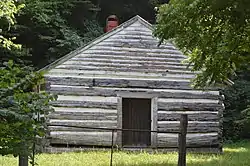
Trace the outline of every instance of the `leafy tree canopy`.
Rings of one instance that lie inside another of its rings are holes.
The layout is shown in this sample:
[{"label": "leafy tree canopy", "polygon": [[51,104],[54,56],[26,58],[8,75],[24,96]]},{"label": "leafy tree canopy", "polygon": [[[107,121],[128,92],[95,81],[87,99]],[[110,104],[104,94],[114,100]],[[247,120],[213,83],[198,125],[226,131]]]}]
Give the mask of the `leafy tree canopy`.
[{"label": "leafy tree canopy", "polygon": [[193,64],[193,70],[197,71],[201,71],[194,80],[193,84],[197,87],[204,87],[212,84],[224,82],[233,75],[235,75],[237,70],[247,69],[250,63],[250,2],[249,0],[171,0],[169,4],[162,5],[159,9],[159,12],[157,16],[157,24],[155,32],[155,35],[163,40],[169,40],[173,39],[174,43],[188,55],[188,61]]},{"label": "leafy tree canopy", "polygon": [[12,40],[16,39],[14,38],[6,38],[4,35],[5,31],[8,31],[10,27],[10,26],[14,25],[15,21],[15,14],[17,14],[18,13],[20,9],[24,7],[24,4],[18,5],[17,6],[14,0],[1,0],[0,3],[0,21],[2,22],[0,25],[0,47],[4,47],[8,49],[9,49],[12,47],[16,47],[20,48],[20,45],[14,44]]}]

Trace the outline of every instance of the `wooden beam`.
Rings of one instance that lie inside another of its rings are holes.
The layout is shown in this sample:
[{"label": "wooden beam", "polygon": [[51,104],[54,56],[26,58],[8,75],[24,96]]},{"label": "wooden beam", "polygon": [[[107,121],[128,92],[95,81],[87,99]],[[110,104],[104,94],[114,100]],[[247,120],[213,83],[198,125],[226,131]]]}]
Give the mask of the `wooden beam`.
[{"label": "wooden beam", "polygon": [[192,89],[190,86],[190,81],[182,80],[162,79],[155,79],[157,80],[151,79],[136,79],[120,78],[115,79],[109,78],[111,79],[105,78],[96,78],[76,77],[69,77],[65,76],[67,77],[51,77],[47,78],[48,83],[51,84],[77,86],[88,86],[93,87],[91,86],[100,87],[110,87],[129,88],[133,88],[131,87],[138,88],[148,88],[161,89],[165,88],[170,89]]},{"label": "wooden beam", "polygon": [[[188,132],[187,137],[187,147],[192,148],[197,147],[201,148],[210,147],[218,147],[219,143],[218,137],[218,133],[205,133],[189,134]],[[158,133],[158,147],[169,147],[167,148],[174,147],[178,147],[178,134],[174,134]]]},{"label": "wooden beam", "polygon": [[[84,145],[88,146],[92,145],[99,146],[111,146],[112,140],[112,132],[52,132],[50,133],[51,141],[50,139],[51,144],[59,144],[78,145]],[[117,134],[115,132],[114,134],[114,140],[116,140],[116,138]],[[117,142],[113,143],[116,144],[116,143]]]},{"label": "wooden beam", "polygon": [[62,125],[77,126],[88,127],[105,128],[117,128],[117,121],[113,120],[104,120],[106,121],[102,120],[62,120],[54,119],[50,119],[48,123],[48,125],[52,126],[55,125]]},{"label": "wooden beam", "polygon": [[189,115],[188,116],[189,121],[218,121],[219,119],[219,117],[218,112],[204,111],[158,111],[158,121],[179,121],[180,119],[180,115],[185,113]]},{"label": "wooden beam", "polygon": [[171,102],[158,102],[158,111],[178,111],[182,110],[187,111],[220,111],[218,110],[223,109],[223,105],[214,103],[189,103]]},{"label": "wooden beam", "polygon": [[217,93],[217,91],[205,91],[185,90],[165,89],[155,89],[135,88],[124,88],[104,87],[94,87],[78,86],[58,85],[50,85],[50,88],[47,90],[52,93],[60,95],[65,95],[94,96],[103,96],[112,97],[117,96],[118,93],[126,92],[135,93],[140,93],[138,92],[149,94],[154,94],[158,96],[160,98],[169,98],[190,99],[208,99],[221,100],[222,96]]},{"label": "wooden beam", "polygon": [[117,114],[115,113],[89,113],[67,112],[55,112],[48,115],[48,118],[52,119],[67,120],[117,120]]},{"label": "wooden beam", "polygon": [[[189,124],[187,128],[187,131],[190,132],[204,133],[219,132],[219,123],[217,122],[211,122],[193,121],[189,121]],[[178,132],[181,126],[180,121],[158,121],[158,129],[161,133],[161,131],[166,132]],[[183,114],[179,115],[182,116]]]}]

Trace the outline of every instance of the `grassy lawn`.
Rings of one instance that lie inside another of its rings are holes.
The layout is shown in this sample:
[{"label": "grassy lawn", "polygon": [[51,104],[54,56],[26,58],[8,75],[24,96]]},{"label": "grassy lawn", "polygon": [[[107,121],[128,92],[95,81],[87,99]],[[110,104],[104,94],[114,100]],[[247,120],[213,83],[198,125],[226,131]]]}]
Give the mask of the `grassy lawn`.
[{"label": "grassy lawn", "polygon": [[[225,146],[223,155],[207,154],[188,154],[187,159],[187,165],[192,166],[250,166],[250,142],[244,142]],[[45,154],[37,155],[37,163],[41,166],[109,166],[110,154],[108,151],[101,151],[99,152],[92,152],[74,153],[52,154]],[[178,157],[177,153],[158,154],[140,153],[134,153],[114,152],[113,165],[120,166],[172,166],[176,166]],[[0,166],[17,166],[17,159],[12,157],[4,157],[0,156]]]}]

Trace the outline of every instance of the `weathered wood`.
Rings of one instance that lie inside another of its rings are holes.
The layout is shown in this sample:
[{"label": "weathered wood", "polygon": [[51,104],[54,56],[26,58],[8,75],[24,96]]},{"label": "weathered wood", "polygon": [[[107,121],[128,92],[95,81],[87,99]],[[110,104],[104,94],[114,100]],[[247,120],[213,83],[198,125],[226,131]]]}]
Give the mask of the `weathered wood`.
[{"label": "weathered wood", "polygon": [[[159,41],[150,39],[130,39],[130,41],[128,42],[124,42],[124,39],[119,39],[113,38],[113,41],[112,39],[108,39],[104,42],[97,44],[98,46],[115,47],[131,47],[142,48],[146,48],[151,49],[149,48],[156,49],[164,49],[173,50],[177,50],[173,45],[165,44],[158,46],[159,45]],[[129,33],[134,33],[130,31]],[[145,47],[142,47],[143,46]]]},{"label": "weathered wood", "polygon": [[158,111],[158,121],[179,121],[180,119],[180,115],[184,113],[188,114],[188,120],[191,121],[216,121],[216,123],[219,119],[218,112],[202,111]]},{"label": "weathered wood", "polygon": [[96,54],[98,55],[81,56],[73,58],[71,59],[74,60],[84,60],[86,58],[90,58],[94,59],[103,58],[109,59],[110,58],[120,60],[135,60],[152,61],[154,60],[159,61],[163,61],[176,62],[176,63],[179,62],[180,64],[183,59],[166,58],[162,57],[162,58],[147,57],[139,56],[141,57],[135,56],[127,56],[123,55],[117,56],[118,55],[112,56],[108,55],[104,55]]},{"label": "weathered wood", "polygon": [[190,85],[190,81],[182,80],[183,81],[178,80],[162,79],[163,80],[143,79],[117,79],[113,79],[91,78],[87,78],[81,77],[83,78],[71,77],[50,77],[46,80],[51,84],[70,85],[75,86],[73,85],[80,86],[87,86],[108,87],[118,87],[123,88],[127,87],[127,88],[131,87],[150,88],[160,89],[164,88],[173,89],[193,89],[188,85]]},{"label": "weathered wood", "polygon": [[96,129],[82,128],[76,127],[78,128],[74,127],[69,127],[61,126],[57,126],[49,125],[48,123],[48,128],[49,132],[53,132],[54,131],[58,132],[63,131],[78,132],[78,131],[85,132],[83,131],[87,132],[85,131],[90,132],[103,132],[108,131],[110,130]]},{"label": "weathered wood", "polygon": [[74,114],[79,115],[81,115],[83,113],[101,113],[116,114],[117,112],[117,110],[115,109],[108,109],[92,108],[76,108],[70,107],[72,108],[66,107],[53,107],[56,113],[57,112],[74,112]]},{"label": "weathered wood", "polygon": [[[184,59],[188,57],[184,55],[178,50],[170,49],[160,48],[162,47],[157,48],[153,48],[149,49],[149,48],[128,47],[124,47],[104,46],[97,45],[93,47],[92,48],[85,51],[80,54],[82,56],[92,54],[112,55],[122,55],[135,56],[145,55],[145,57],[161,57],[159,58],[166,57],[172,58],[179,59],[177,58]],[[145,44],[147,44],[146,42]]]},{"label": "weathered wood", "polygon": [[[123,42],[120,40],[114,40],[117,42],[112,41],[108,41],[104,43],[102,43],[98,46],[104,46],[108,47],[106,46],[119,47],[128,47],[145,48],[158,48],[157,46],[159,42],[150,40],[151,39],[133,39],[131,40],[129,41],[131,42]],[[160,48],[173,49],[169,46],[165,46],[167,47],[162,47]]]},{"label": "weathered wood", "polygon": [[93,113],[87,112],[89,113],[67,112],[55,112],[48,115],[48,118],[53,119],[70,120],[117,120],[117,114],[115,113]]},{"label": "weathered wood", "polygon": [[[187,147],[204,147],[202,148],[209,147],[218,147],[219,142],[218,139],[218,133],[203,133],[199,134],[187,134]],[[178,134],[172,134],[158,133],[158,147],[169,147],[167,148],[174,147],[178,147]]]},{"label": "weathered wood", "polygon": [[[214,132],[218,132],[219,130],[219,123],[217,122],[211,122],[193,121],[189,121],[189,123],[187,129],[188,132],[193,132],[202,133],[206,132],[209,133]],[[180,128],[180,121],[158,121],[158,129],[161,133],[161,131],[166,132],[178,132]],[[181,117],[183,115],[182,113]]]},{"label": "weathered wood", "polygon": [[208,91],[208,92],[189,90],[184,90],[164,89],[154,89],[134,88],[123,88],[103,87],[93,87],[91,88],[83,86],[77,86],[57,85],[51,85],[49,91],[55,94],[76,95],[99,96],[106,96],[108,97],[117,96],[117,93],[124,92],[136,93],[141,92],[148,94],[156,94],[160,98],[169,98],[190,99],[213,99],[218,100],[222,98],[216,91]]},{"label": "weathered wood", "polygon": [[103,121],[99,120],[62,120],[54,119],[50,119],[48,123],[48,125],[52,126],[55,125],[67,125],[72,126],[87,127],[104,128],[116,128],[117,126],[117,121],[113,120],[104,120],[106,121],[102,120]]},{"label": "weathered wood", "polygon": [[117,103],[117,97],[113,97],[99,96],[83,96],[67,95],[58,95],[58,96],[57,100],[59,101],[61,100],[66,101],[64,100],[69,101],[84,101],[99,102],[104,102]]},{"label": "weathered wood", "polygon": [[218,148],[222,153],[223,149],[223,129],[222,131],[223,127],[223,111],[225,111],[225,109],[220,109],[218,113],[219,121],[218,119],[219,124],[219,128],[222,129],[218,132],[218,136],[219,144]]},{"label": "weathered wood", "polygon": [[118,75],[121,79],[122,77],[129,78],[139,77],[142,78],[178,78],[187,79],[194,78],[195,75],[187,73],[188,74],[183,74],[173,73],[173,71],[171,70],[166,73],[167,72],[162,73],[149,71],[145,72],[138,72],[120,71],[106,71],[102,70],[97,71],[93,70],[86,70],[60,69],[53,69],[44,75],[47,77],[59,74],[69,75],[86,76],[99,77],[104,76],[102,77],[112,76],[110,77],[114,76],[117,77]]},{"label": "weathered wood", "polygon": [[[77,145],[86,145],[107,146],[111,146],[112,136],[112,132],[52,132],[50,133],[51,141],[50,139],[51,144],[60,144]],[[116,137],[117,135],[115,131],[114,136],[114,140],[116,140]],[[116,145],[116,142],[115,143]]]},{"label": "weathered wood", "polygon": [[[122,128],[122,93],[134,94],[141,93],[154,97],[155,107],[152,106],[151,129],[162,131],[178,131],[179,123],[180,118],[178,116],[184,113],[189,114],[189,123],[188,132],[207,132],[209,133],[187,134],[187,147],[199,147],[216,148],[221,147],[221,123],[217,121],[221,116],[221,111],[223,107],[221,104],[221,97],[217,91],[206,92],[194,91],[190,84],[191,80],[198,72],[193,72],[182,62],[186,57],[171,44],[164,44],[157,48],[159,40],[152,36],[152,27],[147,23],[138,17],[129,21],[122,28],[118,28],[93,42],[89,45],[72,53],[65,58],[69,60],[62,59],[55,64],[55,68],[51,70],[45,75],[46,81],[49,85],[47,90],[52,93],[59,95],[58,100],[51,103],[55,106],[55,112],[49,115],[50,120],[48,124],[51,136],[51,141],[52,145],[61,144],[65,145],[70,144],[74,145],[107,146],[111,146],[111,132],[105,131],[75,128],[55,125],[71,125],[91,127]],[[155,135],[151,134],[151,142],[155,149],[158,145],[163,148],[178,148],[177,140],[178,134],[159,133]],[[121,144],[121,132],[117,132],[116,140],[116,144]]]},{"label": "weathered wood", "polygon": [[81,77],[87,78],[91,78],[96,79],[94,78],[113,79],[126,79],[130,80],[132,79],[136,79],[136,78],[141,80],[148,79],[156,80],[158,79],[163,80],[161,79],[172,80],[180,81],[182,80],[189,81],[194,78],[195,75],[185,74],[180,73],[174,74],[169,73],[170,71],[167,73],[158,73],[157,76],[153,73],[149,74],[144,73],[146,72],[141,72],[140,74],[136,74],[139,72],[133,72],[105,71],[89,70],[85,70],[65,69],[55,69],[50,72],[46,74],[45,75],[46,79],[48,77],[70,77],[83,78]]},{"label": "weathered wood", "polygon": [[[158,104],[157,103],[158,97],[153,97],[151,101],[151,130],[156,131],[157,131],[158,114],[157,112],[158,108]],[[151,147],[157,148],[158,141],[157,138],[157,133],[155,132],[151,132]]]},{"label": "weathered wood", "polygon": [[[124,53],[128,52],[133,53],[133,52],[138,53],[142,53],[147,54],[151,53],[158,54],[172,54],[172,56],[176,55],[180,55],[183,59],[184,58],[188,56],[183,55],[183,53],[175,48],[168,45],[167,44],[165,48],[161,47],[153,48],[150,49],[146,48],[139,48],[133,47],[135,48],[127,47],[118,47],[107,45],[109,46],[103,46],[103,44],[101,43],[94,46],[89,49],[82,52],[83,53],[95,53],[96,50],[99,54],[98,50],[109,51],[114,51],[109,53],[115,53],[120,52]],[[152,37],[148,37],[144,38],[140,38],[143,40],[148,40],[149,42],[152,41],[152,44],[155,44],[156,40],[152,40],[151,41]],[[141,36],[135,36],[135,38],[131,38],[131,40],[134,40],[139,38]],[[124,37],[132,37],[131,35],[125,35],[123,34]],[[113,40],[107,39],[107,42],[111,42]],[[124,38],[123,39],[124,43],[129,43],[129,42],[124,40]],[[122,43],[123,43],[123,42],[119,42]],[[121,41],[123,40],[119,40]],[[169,49],[166,49],[167,48]]]},{"label": "weathered wood", "polygon": [[117,63],[113,64],[115,63],[95,62],[87,62],[77,61],[79,62],[73,61],[67,61],[69,62],[65,62],[64,65],[72,66],[73,69],[79,69],[83,70],[84,69],[89,69],[86,67],[90,66],[97,67],[107,68],[106,67],[118,68],[123,67],[128,67],[132,69],[137,69],[135,68],[141,69],[145,68],[152,69],[165,69],[182,70],[189,70],[184,66],[166,65],[160,65],[152,63],[153,64],[129,64],[129,67],[128,64]]},{"label": "weathered wood", "polygon": [[[168,65],[183,66],[187,67],[188,65],[187,63],[183,63],[167,61],[157,60],[152,61],[148,60],[134,60],[118,59],[112,59],[100,58],[96,58],[94,59],[90,57],[86,57],[82,62],[96,62],[115,63],[120,64],[118,63],[127,64],[149,64],[164,65]],[[66,62],[80,62],[74,59],[71,59]],[[52,70],[54,70],[53,68]],[[191,65],[192,67],[192,64]]]},{"label": "weathered wood", "polygon": [[179,151],[178,156],[178,166],[186,166],[186,138],[188,123],[188,118],[187,114],[182,114],[180,120],[180,126],[179,128],[180,132],[178,136],[178,147]]},{"label": "weathered wood", "polygon": [[55,101],[51,102],[52,107],[53,106],[60,107],[75,107],[92,108],[96,108],[111,109],[115,109],[117,108],[117,104],[112,102],[100,102],[84,101],[67,101],[61,100],[59,101]]},{"label": "weathered wood", "polygon": [[182,110],[187,111],[217,111],[224,108],[223,107],[221,104],[211,103],[189,103],[171,102],[158,102],[158,110],[161,111],[178,111]]},{"label": "weathered wood", "polygon": [[[65,65],[61,65],[56,68],[56,69],[60,69],[77,70],[81,70],[94,71],[98,70],[109,71],[128,72],[142,72],[146,73],[149,72],[162,73],[162,75],[168,75],[168,73],[173,74],[189,74],[194,76],[196,74],[192,72],[191,71],[183,70],[178,70],[170,69],[166,67],[167,68],[149,68],[151,67],[134,68],[127,66],[123,66],[118,68],[110,66],[105,67],[93,66],[87,66]],[[102,76],[105,77],[105,76],[106,75]]]}]

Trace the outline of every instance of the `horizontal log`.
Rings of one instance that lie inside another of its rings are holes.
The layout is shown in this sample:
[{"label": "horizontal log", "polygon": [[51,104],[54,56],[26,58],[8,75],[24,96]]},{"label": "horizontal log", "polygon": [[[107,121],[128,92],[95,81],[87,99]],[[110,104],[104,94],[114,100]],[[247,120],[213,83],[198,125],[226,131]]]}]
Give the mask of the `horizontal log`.
[{"label": "horizontal log", "polygon": [[[117,42],[111,41],[105,41],[105,43],[101,43],[97,45],[99,46],[112,47],[128,47],[145,48],[159,48],[158,45],[159,42],[155,41],[155,40],[153,41],[149,39],[131,39],[130,42],[124,42],[120,40],[116,41]],[[162,47],[162,45],[160,48],[171,49],[173,48],[168,46]]]},{"label": "horizontal log", "polygon": [[68,131],[73,132],[80,132],[78,131],[83,132],[87,132],[85,131],[90,132],[106,132],[111,130],[98,129],[94,129],[82,128],[76,127],[78,128],[74,127],[59,126],[55,126],[49,125],[48,128],[49,131],[52,132]]},{"label": "horizontal log", "polygon": [[[77,145],[87,145],[106,146],[110,146],[112,142],[112,132],[51,132],[50,135],[51,138],[50,143],[53,144],[60,144]],[[116,137],[117,135],[114,131],[114,140],[116,140]]]},{"label": "horizontal log", "polygon": [[[135,79],[142,80],[140,79],[146,80],[144,79],[151,80],[160,80],[165,79],[169,80],[182,81],[191,81],[192,77],[192,75],[190,75],[186,77],[181,74],[169,74],[162,76],[158,76],[160,77],[152,76],[141,75],[135,76],[131,75],[130,76],[128,72],[127,75],[122,75],[114,74],[114,75],[106,73],[107,74],[93,74],[97,71],[93,70],[80,70],[81,71],[87,71],[91,74],[75,73],[73,73],[72,70],[68,69],[58,69],[61,70],[69,70],[67,71],[62,73],[56,72],[53,71],[46,74],[46,77],[70,77],[83,78],[81,77],[88,78],[93,78],[93,79],[97,78],[108,79],[129,79],[127,80]],[[77,70],[78,69],[73,69],[73,71]],[[90,71],[94,72],[92,73],[90,73]]]},{"label": "horizontal log", "polygon": [[[187,147],[191,148],[192,147],[213,147],[219,144],[218,135],[217,133],[204,133],[202,134],[187,134],[186,140],[187,142]],[[158,140],[158,147],[178,147],[178,134],[171,134],[159,133],[157,134]]]},{"label": "horizontal log", "polygon": [[[159,46],[158,47],[159,41],[150,39],[130,39],[128,43],[126,40],[122,39],[112,38],[114,39],[108,39],[104,41],[106,42],[99,43],[98,46],[102,46],[119,47],[131,47],[140,48],[144,48],[151,49],[149,48],[156,49],[163,49],[174,50],[178,50],[172,45],[166,44],[162,44]],[[130,33],[132,33],[131,31]]]},{"label": "horizontal log", "polygon": [[141,27],[135,26],[131,26],[131,25],[128,27],[126,27],[125,31],[140,31],[145,32],[152,33],[152,30],[146,28],[142,26]]},{"label": "horizontal log", "polygon": [[[158,72],[163,74],[161,75],[167,75],[168,73],[173,74],[190,74],[194,76],[195,76],[195,73],[187,69],[188,70],[175,70],[167,68],[166,67],[161,69],[159,68],[151,68],[147,66],[146,67],[138,68],[133,68],[128,66],[118,67],[106,66],[108,67],[94,66],[88,66],[64,65],[60,65],[56,67],[56,69],[60,69],[77,70],[86,70],[91,71],[95,70],[112,71],[129,72],[145,72],[143,73],[150,72]],[[105,77],[105,76],[106,75],[102,76]]]},{"label": "horizontal log", "polygon": [[160,98],[159,97],[158,102],[173,103],[192,103],[197,104],[197,103],[212,104],[219,104],[220,101],[219,100],[207,99],[180,99],[176,98],[178,99],[168,98]]},{"label": "horizontal log", "polygon": [[[193,79],[195,76],[194,74],[186,73],[181,73],[180,71],[176,70],[168,70],[168,72],[160,73],[152,73],[152,71],[148,72],[150,73],[145,72],[131,71],[117,71],[113,70],[113,69],[109,71],[99,70],[98,71],[93,68],[87,70],[67,69],[53,69],[47,73],[46,72],[45,77],[62,76],[67,77],[65,76],[74,77],[81,77],[83,76],[87,78],[114,78],[125,78],[130,79],[134,78],[143,79],[153,79],[151,80],[158,79],[162,79],[187,80]],[[135,69],[130,69],[133,70]]]},{"label": "horizontal log", "polygon": [[109,71],[105,71],[85,70],[81,70],[57,69],[53,69],[44,75],[46,76],[44,77],[62,76],[67,77],[65,76],[78,77],[85,76],[89,78],[96,78],[94,77],[103,78],[133,78],[152,79],[170,79],[183,80],[181,79],[189,80],[194,78],[196,76],[189,74],[174,74],[166,73],[168,74],[158,73],[150,73],[130,72],[123,72]]},{"label": "horizontal log", "polygon": [[130,40],[138,39],[139,41],[139,39],[146,40],[151,40],[153,42],[158,40],[154,39],[152,35],[145,35],[135,34],[135,35],[120,33],[118,33],[116,34],[112,37],[110,38],[113,39],[117,38],[122,39],[124,39],[124,42],[128,42],[126,43],[130,42]]},{"label": "horizontal log", "polygon": [[83,86],[110,87],[114,87],[127,88],[131,87],[150,88],[160,89],[164,88],[171,89],[192,89],[190,85],[190,81],[183,80],[179,80],[163,79],[162,80],[158,79],[157,80],[151,79],[121,79],[115,79],[109,78],[111,79],[99,78],[95,78],[75,77],[47,77],[46,79],[48,83],[53,84],[64,85],[79,86]]},{"label": "horizontal log", "polygon": [[[134,60],[118,59],[114,59],[98,58],[100,59],[96,58],[94,59],[90,57],[87,57],[82,61],[87,62],[98,62],[115,63],[132,64],[150,64],[154,63],[152,64],[163,65],[168,65],[183,66],[187,67],[188,65],[187,63],[183,63],[167,61],[157,60],[152,61],[150,60]],[[72,62],[78,61],[74,59],[70,59],[69,61],[74,61]]]},{"label": "horizontal log", "polygon": [[150,64],[128,64],[116,63],[98,62],[93,62],[75,61],[68,61],[62,64],[65,65],[73,66],[74,65],[75,67],[83,70],[85,66],[88,69],[87,67],[89,66],[98,67],[106,68],[107,67],[117,68],[124,67],[128,67],[132,69],[137,69],[135,68],[141,69],[145,69],[143,68],[150,69],[164,69],[183,70],[189,70],[188,68],[184,66],[166,65],[160,65],[152,63]]},{"label": "horizontal log", "polygon": [[[152,31],[149,31],[142,28],[144,31],[139,31],[137,30],[133,31],[125,29],[124,30],[119,32],[119,35],[136,35],[151,36],[152,38]],[[104,40],[106,41],[102,43],[106,43],[108,39],[106,40]],[[115,38],[117,34],[113,36],[114,37],[115,36]]]},{"label": "horizontal log", "polygon": [[[188,123],[187,132],[192,132],[203,133],[208,132],[206,133],[217,132],[220,130],[219,127],[219,122],[213,122],[195,121],[189,121]],[[164,132],[178,132],[180,129],[180,121],[158,121],[158,130]]]},{"label": "horizontal log", "polygon": [[84,101],[99,102],[106,102],[117,103],[117,97],[113,97],[99,96],[83,96],[67,95],[58,95],[57,101],[63,100],[64,101]]},{"label": "horizontal log", "polygon": [[98,96],[105,96],[109,97],[113,96],[117,96],[118,93],[124,92],[145,93],[145,95],[149,95],[154,94],[160,98],[170,98],[189,99],[212,99],[219,100],[223,98],[221,97],[217,91],[207,91],[207,92],[191,90],[183,90],[163,89],[152,89],[132,88],[116,88],[104,87],[106,88],[99,87],[95,87],[91,88],[82,86],[77,86],[57,85],[51,85],[48,91],[52,92],[52,93],[60,95],[60,94],[71,95],[77,95]]},{"label": "horizontal log", "polygon": [[179,121],[180,119],[181,114],[188,114],[188,120],[191,121],[218,121],[219,119],[219,117],[218,112],[202,111],[158,111],[158,121]]},{"label": "horizontal log", "polygon": [[193,103],[175,102],[162,102],[158,101],[158,111],[181,111],[179,110],[186,111],[218,111],[222,109],[224,109],[223,105],[215,103]]},{"label": "horizontal log", "polygon": [[88,54],[94,54],[113,55],[122,55],[135,56],[135,54],[138,55],[145,55],[145,57],[162,57],[179,58],[184,59],[188,57],[184,55],[179,50],[173,49],[168,49],[159,47],[155,48],[145,48],[127,47],[120,47],[108,46],[104,46],[96,45],[85,51],[81,53],[81,55]]},{"label": "horizontal log", "polygon": [[[110,146],[111,144],[111,139],[112,135],[111,132],[52,132],[50,133],[51,141],[50,139],[51,144],[82,145],[87,145],[106,146]],[[188,148],[201,147],[199,148],[206,147],[214,147],[218,145],[218,141],[217,134],[215,133],[211,133],[207,134],[187,134],[187,146]],[[178,146],[177,144],[178,136],[177,134],[163,134],[159,133],[158,136],[158,147],[161,148],[165,147],[166,148],[174,148]],[[116,133],[114,133],[114,140],[116,140]]]},{"label": "horizontal log", "polygon": [[84,127],[89,128],[87,127],[102,128],[116,128],[117,126],[117,121],[115,120],[62,120],[54,119],[50,119],[48,123],[48,126],[59,126],[61,125],[66,127],[68,127],[64,125],[72,126],[76,126],[84,128]]},{"label": "horizontal log", "polygon": [[51,102],[51,105],[57,107],[80,107],[91,108],[95,108],[112,109],[116,109],[117,107],[117,103],[109,102],[101,102],[85,101],[73,101],[62,100],[58,101],[55,101]]},{"label": "horizontal log", "polygon": [[77,115],[80,115],[86,113],[102,113],[113,114],[117,114],[117,110],[115,109],[108,109],[92,108],[80,108],[64,107],[53,107],[53,108],[55,111],[55,113],[59,112],[63,112],[68,113],[72,112]]},{"label": "horizontal log", "polygon": [[85,58],[90,58],[94,59],[99,58],[111,59],[124,60],[137,60],[150,61],[154,61],[154,60],[158,61],[162,61],[177,62],[182,63],[183,60],[185,60],[180,58],[176,59],[178,58],[161,57],[151,57],[135,56],[137,55],[131,56],[126,56],[126,54],[122,55],[99,55],[102,53],[98,53],[94,54],[91,54],[79,56],[72,58],[72,60],[83,60],[83,62]]},{"label": "horizontal log", "polygon": [[69,120],[112,120],[116,121],[117,119],[117,114],[115,113],[100,113],[92,112],[94,113],[88,112],[84,112],[86,113],[80,112],[54,112],[50,114],[49,113],[48,118],[52,119]]}]

